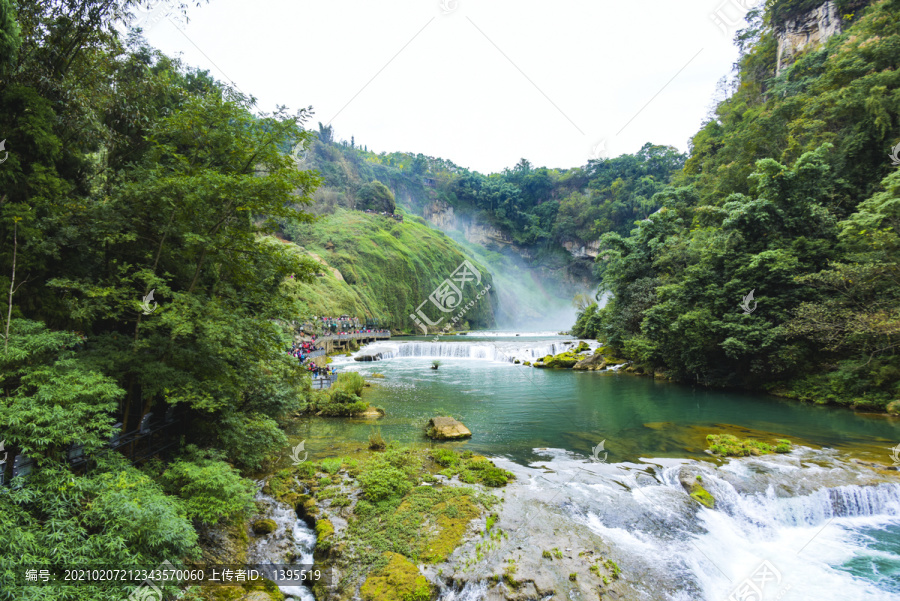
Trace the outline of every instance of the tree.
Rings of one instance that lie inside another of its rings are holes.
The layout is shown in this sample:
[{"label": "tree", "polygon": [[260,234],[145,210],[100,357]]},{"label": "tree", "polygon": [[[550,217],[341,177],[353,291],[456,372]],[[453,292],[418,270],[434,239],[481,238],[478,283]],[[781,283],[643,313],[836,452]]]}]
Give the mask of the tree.
[{"label": "tree", "polygon": [[394,194],[383,184],[380,181],[376,180],[371,182],[364,184],[359,188],[356,194],[357,200],[357,209],[362,210],[369,209],[378,212],[386,212],[392,215],[396,208]]}]

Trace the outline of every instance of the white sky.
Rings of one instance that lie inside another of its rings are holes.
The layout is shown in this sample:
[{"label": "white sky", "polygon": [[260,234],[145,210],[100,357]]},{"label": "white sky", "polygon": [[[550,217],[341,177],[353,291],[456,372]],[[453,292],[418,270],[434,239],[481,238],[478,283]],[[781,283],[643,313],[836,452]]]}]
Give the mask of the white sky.
[{"label": "white sky", "polygon": [[[259,99],[260,108],[269,111],[279,104],[295,109],[313,105],[315,122],[333,123],[336,137],[367,145],[370,150],[419,152],[487,173],[511,167],[523,156],[537,166],[568,168],[581,165],[604,148],[610,156],[634,152],[647,142],[671,145],[684,151],[707,112],[718,80],[729,73],[738,54],[731,39],[750,0],[557,0],[553,2],[532,0],[442,0],[430,0],[377,2],[358,0],[214,0],[189,11],[190,23],[181,28],[164,18],[144,31],[149,43],[211,73]],[[716,13],[731,25],[726,33],[712,19]]]}]

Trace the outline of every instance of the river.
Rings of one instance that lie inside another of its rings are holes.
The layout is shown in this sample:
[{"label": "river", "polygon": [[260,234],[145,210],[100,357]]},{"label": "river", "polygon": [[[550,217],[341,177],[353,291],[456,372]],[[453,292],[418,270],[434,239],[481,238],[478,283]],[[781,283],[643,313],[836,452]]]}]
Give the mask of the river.
[{"label": "river", "polygon": [[[537,369],[514,363],[561,352],[577,341],[551,332],[474,332],[467,336],[399,339],[367,346],[362,352],[378,352],[383,359],[374,362],[336,361],[337,370],[355,370],[365,375],[384,374],[364,396],[388,414],[376,423],[385,439],[405,444],[430,444],[421,434],[427,418],[447,413],[463,421],[474,433],[470,441],[439,444],[486,454],[517,475],[505,504],[544,511],[542,520],[521,522],[518,534],[539,540],[552,534],[541,531],[542,524],[557,524],[610,543],[636,598],[723,601],[762,567],[770,575],[762,599],[799,600],[900,599],[900,479],[895,472],[877,472],[858,462],[892,463],[891,448],[900,441],[900,420],[879,415],[862,415],[843,408],[811,406],[767,396],[696,388],[629,374]],[[313,418],[298,430],[312,456],[328,456],[352,441],[367,442],[374,422]],[[796,450],[786,455],[718,461],[704,453],[706,434],[714,432],[793,441]],[[698,476],[716,499],[716,509],[702,508],[688,498],[680,482]],[[465,593],[445,591],[444,599],[479,599],[484,581],[474,572]],[[442,361],[438,370],[431,369],[432,360]]]}]

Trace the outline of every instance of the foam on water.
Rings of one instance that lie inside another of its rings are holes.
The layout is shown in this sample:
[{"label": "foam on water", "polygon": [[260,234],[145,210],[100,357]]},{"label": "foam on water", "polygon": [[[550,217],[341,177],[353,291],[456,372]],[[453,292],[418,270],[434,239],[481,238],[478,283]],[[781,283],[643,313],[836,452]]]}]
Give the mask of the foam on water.
[{"label": "foam on water", "polygon": [[[544,342],[540,341],[505,341],[487,342],[483,341],[459,342],[442,340],[437,342],[425,341],[393,342],[379,342],[367,345],[353,356],[363,355],[374,356],[381,360],[400,358],[436,358],[475,359],[495,362],[512,363],[517,359],[521,361],[533,361],[541,359],[548,355],[556,355],[575,348],[577,341]],[[592,350],[597,347],[597,343],[589,343]]]}]

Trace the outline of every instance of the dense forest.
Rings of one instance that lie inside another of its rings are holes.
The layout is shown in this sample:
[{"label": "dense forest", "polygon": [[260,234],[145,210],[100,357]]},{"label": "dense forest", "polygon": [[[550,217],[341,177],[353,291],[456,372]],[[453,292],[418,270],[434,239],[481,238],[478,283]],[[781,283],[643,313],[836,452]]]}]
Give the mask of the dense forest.
[{"label": "dense forest", "polygon": [[671,184],[653,199],[664,208],[627,234],[611,231],[603,235],[595,270],[611,300],[600,310],[595,303],[581,312],[574,334],[599,338],[628,360],[686,382],[769,390],[792,398],[881,410],[900,397],[900,254],[900,177],[890,156],[900,137],[900,81],[896,59],[900,43],[899,2],[840,2],[843,33],[805,52],[776,75],[776,55],[779,25],[819,2],[773,2],[766,13],[754,10],[750,27],[737,35],[743,50],[731,96],[718,105],[715,115],[693,138],[690,158]]},{"label": "dense forest", "polygon": [[[30,565],[151,567],[171,558],[197,559],[209,527],[249,513],[256,489],[250,477],[270,466],[286,447],[285,422],[311,402],[310,379],[284,351],[292,342],[291,319],[321,311],[352,311],[410,330],[404,316],[465,254],[415,215],[428,203],[440,202],[496,226],[537,265],[572,266],[566,244],[597,248],[593,276],[602,284],[595,303],[583,308],[573,333],[599,339],[618,356],[685,382],[769,390],[792,398],[881,410],[900,396],[900,178],[889,156],[900,129],[900,0],[838,2],[844,30],[776,74],[778,26],[820,3],[807,0],[773,1],[737,36],[742,52],[732,91],[694,138],[689,155],[648,143],[639,152],[568,169],[536,167],[525,159],[501,173],[485,175],[421,153],[376,153],[334,138],[332,126],[309,127],[312,110],[261,112],[254,98],[148,46],[138,33],[123,39],[116,29],[136,0],[0,1],[0,203],[0,435],[4,456],[25,456],[35,464],[27,485],[0,486],[0,600],[121,601],[121,585],[14,587],[8,584]],[[110,438],[150,414],[173,415],[187,425],[177,458],[167,464],[152,459],[135,468],[124,456],[106,451]],[[471,312],[471,325],[490,326],[495,308],[486,303]],[[403,223],[359,210],[403,214]],[[308,253],[329,257],[328,269]],[[72,455],[89,458],[75,470]]]},{"label": "dense forest", "polygon": [[[198,534],[204,526],[248,511],[256,488],[240,474],[260,468],[287,443],[279,421],[303,405],[309,381],[284,351],[292,334],[281,323],[301,309],[286,280],[311,281],[319,266],[269,236],[311,217],[303,210],[319,178],[299,169],[282,149],[310,139],[303,127],[309,111],[260,113],[251,98],[147,46],[139,36],[122,41],[112,26],[135,1],[0,2],[0,130],[8,156],[0,168],[0,286],[3,290],[0,359],[0,437],[10,460],[20,453],[35,462],[26,487],[0,488],[0,599],[122,599],[121,585],[11,587],[26,565],[152,567],[165,559],[198,556]],[[119,419],[131,430],[150,411],[161,417],[170,407],[190,429],[180,459],[166,467],[154,460],[137,469],[118,453],[102,453]],[[90,458],[89,470],[72,471],[72,451]]]},{"label": "dense forest", "polygon": [[419,214],[430,203],[440,203],[499,230],[538,266],[567,267],[573,257],[562,247],[567,243],[579,247],[597,241],[602,233],[613,231],[628,234],[636,219],[644,219],[661,207],[654,198],[683,167],[686,156],[669,147],[647,144],[637,153],[609,159],[596,159],[581,167],[560,170],[534,166],[526,158],[500,173],[485,175],[459,166],[448,160],[410,153],[375,153],[357,145],[355,139],[336,141],[333,127],[319,124],[316,138],[304,160],[304,166],[322,175],[322,185],[314,194],[313,213],[331,213],[337,208],[364,209],[371,205],[371,187],[378,183],[390,189],[399,205]]}]

